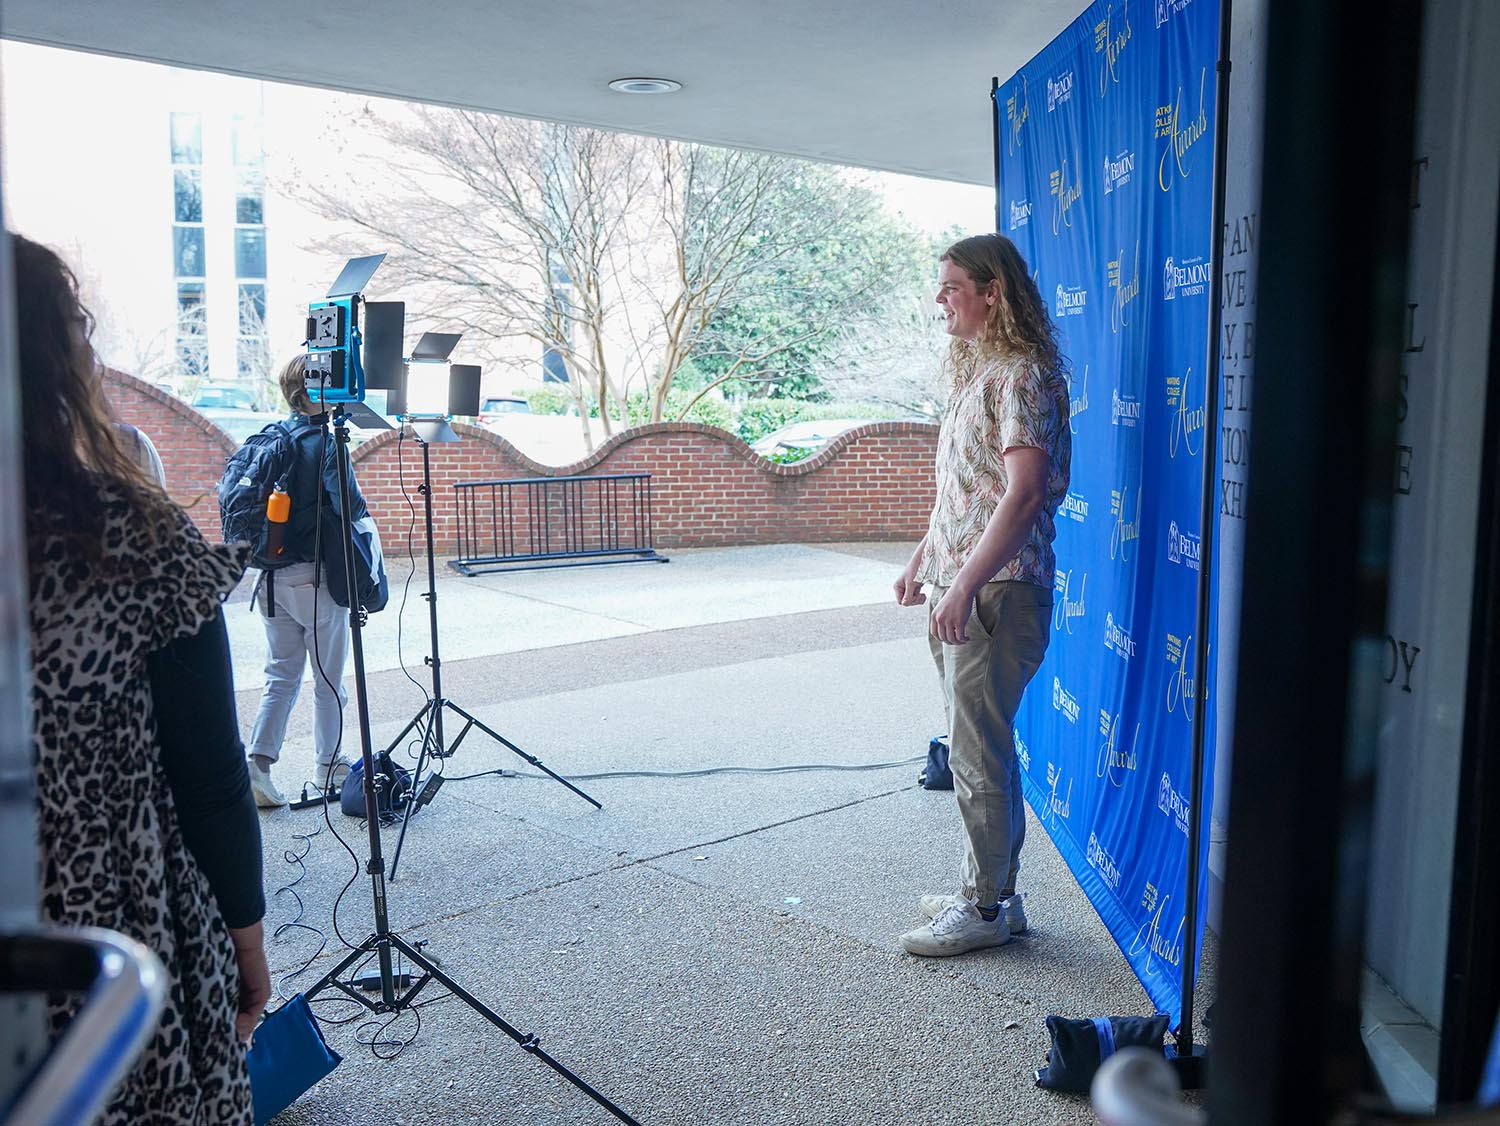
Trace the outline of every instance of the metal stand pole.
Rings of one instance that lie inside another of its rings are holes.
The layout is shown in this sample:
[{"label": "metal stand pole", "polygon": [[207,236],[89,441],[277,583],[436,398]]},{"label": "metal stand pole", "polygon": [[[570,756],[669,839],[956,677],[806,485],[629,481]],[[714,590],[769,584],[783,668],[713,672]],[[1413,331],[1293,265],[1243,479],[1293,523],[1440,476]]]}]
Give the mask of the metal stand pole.
[{"label": "metal stand pole", "polygon": [[[418,489],[424,499],[428,589],[421,596],[429,602],[430,654],[425,660],[432,670],[432,697],[413,717],[385,750],[385,756],[391,755],[413,729],[421,728],[423,739],[412,781],[411,795],[406,805],[390,872],[390,880],[395,880],[410,818],[418,804],[416,799],[422,790],[421,779],[429,757],[443,759],[454,753],[471,728],[476,728],[597,808],[602,808],[601,803],[487,726],[443,695],[439,643],[435,557],[435,541],[430,460],[431,443],[418,434],[413,434],[422,450],[423,481]],[[466,722],[451,748],[445,741],[443,719],[444,709],[451,710]]]},{"label": "metal stand pole", "polygon": [[[373,755],[371,743],[362,642],[363,611],[357,598],[350,512],[347,419],[341,411],[333,416],[341,509],[342,546],[345,562],[357,707],[365,781],[364,794],[370,853],[365,872],[371,877],[375,931],[302,994],[308,1000],[333,987],[376,1014],[409,1009],[428,980],[436,980],[459,999],[621,1121],[638,1126],[635,1119],[540,1048],[536,1035],[522,1033],[457,984],[416,948],[390,931]],[[380,1000],[370,1000],[338,976],[372,952],[376,955],[379,967]],[[393,970],[393,949],[423,971],[422,976],[399,993]],[[429,552],[431,543],[431,509],[428,504]],[[437,616],[432,616],[435,646]]]},{"label": "metal stand pole", "polygon": [[1181,964],[1181,1017],[1169,1059],[1184,1089],[1205,1086],[1205,1049],[1194,1044],[1194,993],[1197,971],[1199,900],[1208,687],[1208,636],[1212,601],[1216,594],[1214,582],[1214,522],[1217,509],[1219,389],[1223,276],[1223,220],[1226,190],[1232,0],[1220,0],[1216,96],[1216,128],[1215,137],[1208,347],[1205,359],[1205,432],[1200,510],[1200,551],[1195,628],[1199,643],[1194,656],[1195,689],[1192,718],[1191,772],[1185,898],[1185,916],[1188,945]]}]

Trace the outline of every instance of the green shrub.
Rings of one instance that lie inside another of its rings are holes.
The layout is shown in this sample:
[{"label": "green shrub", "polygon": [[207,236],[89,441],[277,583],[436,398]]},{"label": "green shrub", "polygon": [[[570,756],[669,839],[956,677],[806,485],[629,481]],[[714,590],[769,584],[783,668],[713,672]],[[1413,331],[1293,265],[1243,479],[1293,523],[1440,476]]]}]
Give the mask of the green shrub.
[{"label": "green shrub", "polygon": [[517,390],[513,394],[523,397],[530,407],[532,413],[540,415],[559,415],[568,413],[573,404],[573,398],[569,391],[555,384],[546,384]]},{"label": "green shrub", "polygon": [[767,455],[763,455],[767,461],[779,464],[784,464],[798,462],[807,458],[820,451],[813,447],[790,447],[788,448],[780,448]]},{"label": "green shrub", "polygon": [[750,443],[804,416],[802,412],[811,405],[801,400],[774,398],[748,400],[741,405],[734,423],[734,432],[746,442]]}]

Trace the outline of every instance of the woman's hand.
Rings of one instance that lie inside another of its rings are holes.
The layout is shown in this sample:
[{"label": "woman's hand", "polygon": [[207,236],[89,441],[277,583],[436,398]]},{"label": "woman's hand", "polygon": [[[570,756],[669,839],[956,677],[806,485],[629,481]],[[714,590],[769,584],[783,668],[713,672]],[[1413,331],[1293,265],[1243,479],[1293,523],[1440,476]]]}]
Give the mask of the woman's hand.
[{"label": "woman's hand", "polygon": [[264,950],[264,934],[262,921],[247,927],[230,929],[239,976],[238,1012],[235,1021],[236,1032],[240,1040],[248,1045],[271,994],[271,982],[268,964]]}]

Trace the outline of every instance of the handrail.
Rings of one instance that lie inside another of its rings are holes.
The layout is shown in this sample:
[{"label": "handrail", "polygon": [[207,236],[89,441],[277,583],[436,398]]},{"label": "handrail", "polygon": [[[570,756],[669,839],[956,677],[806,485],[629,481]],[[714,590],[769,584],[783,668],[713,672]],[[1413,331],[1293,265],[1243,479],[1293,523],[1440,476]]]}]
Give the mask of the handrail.
[{"label": "handrail", "polygon": [[1180,1088],[1176,1075],[1161,1053],[1137,1046],[1123,1049],[1106,1059],[1095,1075],[1090,1092],[1092,1107],[1105,1126],[1201,1126],[1209,1121],[1205,1113],[1182,1102]]},{"label": "handrail", "polygon": [[166,977],[158,957],[141,943],[117,933],[96,928],[36,928],[0,934],[0,993],[86,993],[84,1003],[9,1107],[0,1107],[0,1118],[14,1126],[61,1126],[94,1121],[156,1028],[166,992]]}]

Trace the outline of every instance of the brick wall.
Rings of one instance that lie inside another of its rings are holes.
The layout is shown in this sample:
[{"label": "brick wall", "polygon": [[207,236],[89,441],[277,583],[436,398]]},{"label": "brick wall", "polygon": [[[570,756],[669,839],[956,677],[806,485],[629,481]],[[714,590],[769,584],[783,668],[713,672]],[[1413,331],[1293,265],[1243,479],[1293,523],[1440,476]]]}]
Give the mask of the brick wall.
[{"label": "brick wall", "polygon": [[[841,435],[816,457],[788,467],[766,462],[728,432],[693,423],[655,423],[615,436],[584,460],[562,468],[535,463],[497,434],[462,423],[453,424],[463,441],[430,446],[437,548],[446,555],[457,551],[454,482],[650,472],[654,543],[661,549],[803,542],[915,540],[923,534],[934,496],[933,460],[937,430],[932,424],[887,422],[865,426]],[[205,498],[191,510],[200,527],[216,538],[218,517],[212,490],[235,444],[226,434],[175,398],[127,375],[110,371],[106,380],[119,417],[140,427],[154,440],[167,468],[170,491],[180,501]],[[389,552],[403,551],[411,516],[402,486],[416,508],[420,543],[422,457],[420,445],[391,431],[364,442],[352,452],[354,470]],[[515,499],[514,525],[523,536],[530,523],[524,491]],[[481,534],[490,534],[488,507],[477,513]],[[627,532],[632,521],[627,495],[619,514]],[[597,520],[592,516],[586,534],[596,543]]]},{"label": "brick wall", "polygon": [[215,489],[227,461],[238,446],[228,434],[180,400],[154,386],[128,374],[106,368],[104,376],[105,389],[119,419],[143,430],[156,446],[166,471],[169,495],[186,509],[203,534],[215,541],[219,539],[219,517]]},{"label": "brick wall", "polygon": [[[587,459],[562,468],[533,462],[496,434],[460,423],[454,427],[464,441],[431,446],[436,538],[440,552],[457,550],[453,482],[600,474],[650,473],[654,540],[658,548],[853,541],[914,540],[924,534],[934,495],[933,462],[937,428],[931,424],[886,422],[862,427],[840,436],[815,458],[787,467],[765,462],[733,434],[696,423],[649,424],[612,438]],[[353,453],[357,476],[388,544],[403,543],[410,516],[398,479],[398,462],[420,517],[421,449],[413,441],[400,442],[393,432],[367,442]],[[523,536],[528,514],[524,495],[514,517]],[[481,510],[478,521],[487,529],[489,513]]]}]

